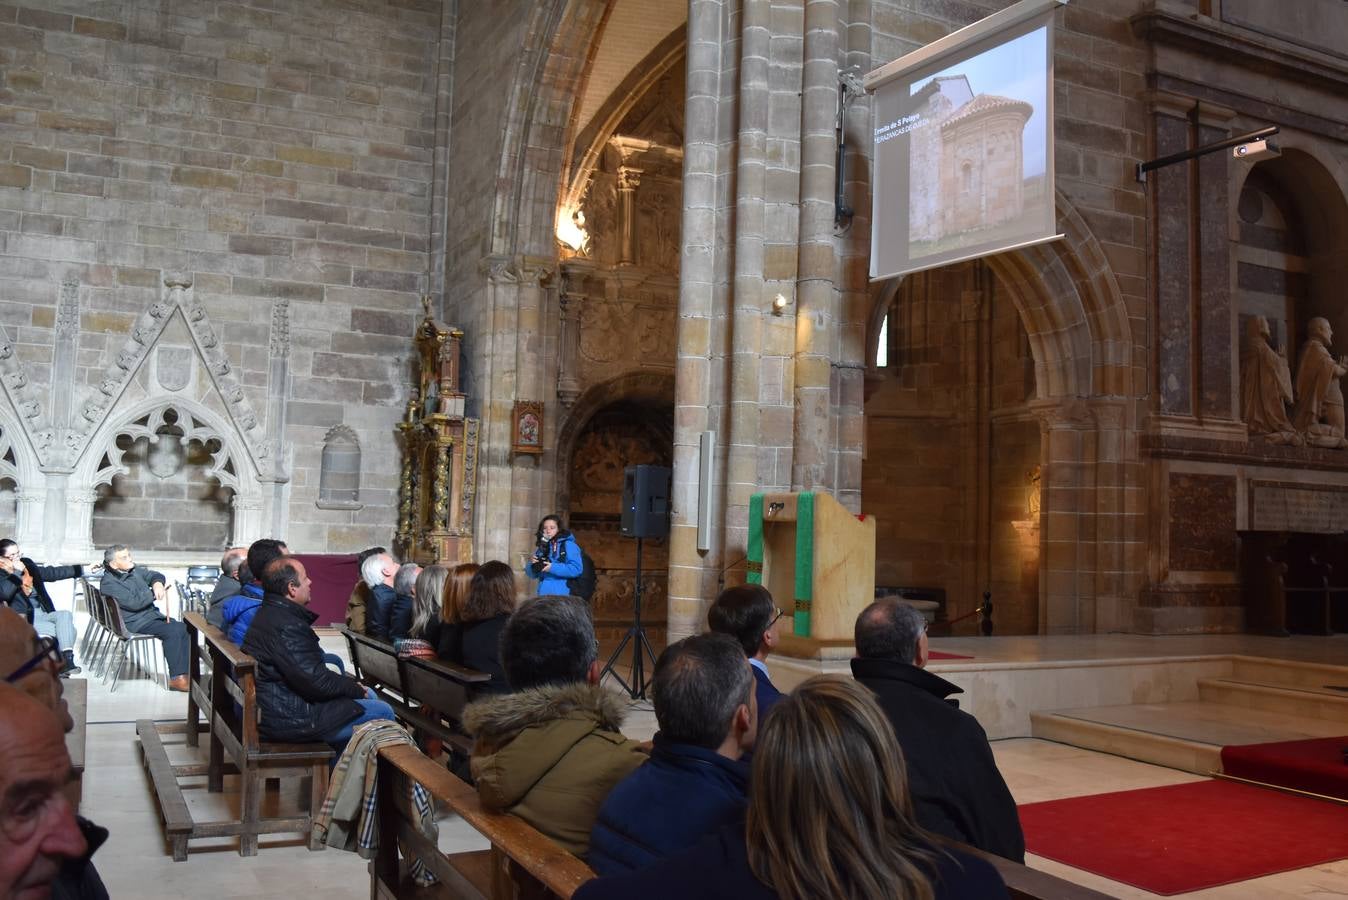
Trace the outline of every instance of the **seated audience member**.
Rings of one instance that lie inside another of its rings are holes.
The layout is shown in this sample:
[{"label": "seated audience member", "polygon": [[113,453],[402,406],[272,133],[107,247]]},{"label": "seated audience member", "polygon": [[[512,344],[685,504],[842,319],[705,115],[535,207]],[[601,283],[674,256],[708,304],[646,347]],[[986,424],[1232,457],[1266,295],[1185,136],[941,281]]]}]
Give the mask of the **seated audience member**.
[{"label": "seated audience member", "polygon": [[370,588],[371,596],[366,611],[366,635],[384,641],[390,641],[389,635],[391,616],[396,600],[396,594],[394,590],[394,579],[400,568],[388,553],[379,553],[367,558],[361,566],[361,577]]},{"label": "seated audience member", "polygon": [[100,891],[72,896],[108,897],[96,877],[88,884],[79,877],[90,865],[91,848],[64,788],[74,777],[61,726],[53,712],[11,684],[0,684],[0,758],[6,762],[0,769],[0,898],[49,897],[61,885],[75,889],[97,886]]},{"label": "seated audience member", "polygon": [[[17,688],[55,714],[64,732],[69,734],[75,726],[63,695],[64,685],[58,674],[64,662],[53,637],[40,637],[28,623],[11,610],[0,606],[0,674],[5,682]],[[89,848],[81,857],[66,860],[52,888],[52,897],[58,899],[97,900],[108,896],[91,858],[108,838],[109,831],[77,815],[78,826]],[[5,852],[3,826],[0,826],[0,856]],[[8,897],[3,888],[4,879],[0,876],[0,896]]]},{"label": "seated audience member", "polygon": [[385,547],[373,547],[362,551],[357,556],[356,562],[358,577],[348,600],[345,622],[347,628],[357,633],[366,634],[368,625],[367,617],[371,594],[370,587],[360,574],[367,559],[387,552]]},{"label": "seated audience member", "polygon": [[736,640],[725,635],[705,634],[686,638],[666,648],[655,665],[651,687],[656,718],[660,729],[654,738],[650,760],[613,788],[601,807],[591,835],[588,863],[601,875],[619,874],[643,868],[689,847],[724,826],[744,823],[750,765],[740,757],[753,747],[757,724],[754,677]]},{"label": "seated audience member", "polygon": [[658,900],[695,897],[713,900],[789,900],[925,898],[936,900],[988,900],[1009,896],[995,868],[985,861],[941,845],[912,818],[902,753],[885,718],[869,691],[847,678],[816,675],[781,700],[771,716],[764,719],[755,745],[751,792],[745,825],[727,826],[690,849],[636,873],[596,879],[579,887],[573,900]]},{"label": "seated audience member", "polygon": [[413,657],[435,659],[442,625],[440,617],[442,601],[449,568],[439,565],[431,565],[421,570],[415,585],[412,619],[408,637],[395,640],[394,645],[399,657]]},{"label": "seated audience member", "polygon": [[470,764],[484,808],[514,813],[574,855],[585,856],[598,808],[612,787],[647,759],[639,745],[619,732],[625,708],[621,698],[601,687],[596,636],[585,603],[574,598],[551,597],[530,600],[509,618],[501,637],[501,658],[513,693],[482,699],[464,710],[464,726],[476,738]]},{"label": "seated audience member", "polygon": [[582,553],[571,532],[562,528],[559,517],[551,513],[540,521],[536,534],[536,544],[533,556],[526,562],[525,571],[528,576],[539,581],[537,594],[541,596],[569,596],[572,591],[567,581],[582,574],[584,568]]},{"label": "seated audience member", "polygon": [[766,658],[776,646],[778,639],[774,627],[783,614],[776,606],[769,591],[760,585],[746,584],[724,589],[707,612],[710,631],[728,635],[736,639],[753,667],[756,684],[758,716],[763,719],[783,695],[771,682],[765,663]]},{"label": "seated audience member", "polygon": [[514,573],[505,562],[491,560],[481,566],[470,562],[456,567],[447,583],[442,615],[445,621],[438,646],[438,656],[473,670],[491,675],[491,681],[477,688],[478,693],[503,693],[509,690],[500,655],[500,636],[515,606],[516,590]]},{"label": "seated audience member", "polygon": [[84,566],[42,566],[23,556],[17,543],[10,539],[2,539],[0,543],[0,601],[8,605],[31,624],[39,634],[54,637],[59,645],[64,661],[63,677],[82,671],[74,662],[74,648],[76,641],[73,614],[67,610],[57,610],[46,588],[46,583],[78,577],[84,574]]},{"label": "seated audience member", "polygon": [[241,646],[247,631],[262,601],[264,591],[259,579],[261,574],[274,559],[289,555],[288,547],[285,542],[277,539],[259,539],[248,548],[246,561],[240,572],[249,576],[243,579],[240,593],[225,602],[223,620],[227,636],[232,643]]},{"label": "seated audience member", "polygon": [[415,588],[417,579],[421,571],[421,567],[414,563],[409,562],[400,566],[394,578],[394,602],[388,613],[388,639],[391,643],[409,636],[415,602]]},{"label": "seated audience member", "polygon": [[135,565],[127,546],[116,544],[107,548],[104,553],[105,570],[100,582],[100,592],[106,597],[116,601],[121,610],[124,624],[131,633],[155,635],[162,643],[165,662],[170,674],[169,689],[175,691],[187,691],[189,641],[184,624],[160,612],[156,604],[166,598],[166,579],[161,573]]},{"label": "seated audience member", "polygon": [[377,719],[395,719],[393,710],[354,679],[327,669],[319,640],[311,625],[318,616],[306,608],[311,600],[311,585],[303,564],[291,557],[274,559],[263,572],[264,598],[242,643],[242,649],[257,660],[256,693],[260,714],[259,733],[267,740],[286,742],[326,741],[340,751],[348,741],[356,725]]},{"label": "seated audience member", "polygon": [[239,573],[246,560],[247,548],[236,547],[225,550],[220,563],[221,574],[210,596],[208,609],[205,616],[208,623],[218,628],[224,629],[224,601],[242,592],[243,584],[239,579]]},{"label": "seated audience member", "polygon": [[1023,864],[1025,850],[1024,839],[1015,803],[997,767],[984,730],[973,716],[960,710],[950,695],[963,692],[955,685],[925,670],[929,658],[925,618],[916,609],[898,600],[888,599],[875,602],[860,613],[855,626],[856,657],[851,664],[855,679],[873,692],[892,725],[907,762],[908,778],[916,819],[924,828]]}]

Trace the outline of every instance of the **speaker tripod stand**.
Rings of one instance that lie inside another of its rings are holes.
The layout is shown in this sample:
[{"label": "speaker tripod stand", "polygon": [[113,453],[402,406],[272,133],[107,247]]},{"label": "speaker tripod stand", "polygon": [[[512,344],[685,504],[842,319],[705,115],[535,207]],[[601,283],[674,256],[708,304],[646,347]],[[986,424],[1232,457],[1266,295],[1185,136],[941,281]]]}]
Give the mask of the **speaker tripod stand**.
[{"label": "speaker tripod stand", "polygon": [[[645,660],[649,658],[652,675],[655,666],[656,658],[642,624],[642,538],[637,536],[636,566],[634,596],[633,623],[629,628],[618,646],[609,658],[601,673],[600,680],[611,674],[633,700],[645,699],[649,678],[645,671]],[[630,683],[613,667],[630,642],[632,646],[632,665],[629,673]]]}]

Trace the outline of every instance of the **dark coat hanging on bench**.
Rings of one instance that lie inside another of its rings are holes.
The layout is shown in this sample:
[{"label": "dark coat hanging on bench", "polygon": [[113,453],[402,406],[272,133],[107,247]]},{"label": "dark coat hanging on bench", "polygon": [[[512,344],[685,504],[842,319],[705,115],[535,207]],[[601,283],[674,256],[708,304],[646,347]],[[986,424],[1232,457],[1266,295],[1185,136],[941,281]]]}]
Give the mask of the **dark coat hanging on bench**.
[{"label": "dark coat hanging on bench", "polygon": [[242,649],[257,660],[257,701],[260,712],[259,733],[269,741],[306,742],[319,741],[361,715],[362,707],[354,701],[365,697],[364,688],[353,678],[337,674],[326,667],[318,638],[311,626],[318,616],[306,608],[278,595],[267,593],[245,636]]}]

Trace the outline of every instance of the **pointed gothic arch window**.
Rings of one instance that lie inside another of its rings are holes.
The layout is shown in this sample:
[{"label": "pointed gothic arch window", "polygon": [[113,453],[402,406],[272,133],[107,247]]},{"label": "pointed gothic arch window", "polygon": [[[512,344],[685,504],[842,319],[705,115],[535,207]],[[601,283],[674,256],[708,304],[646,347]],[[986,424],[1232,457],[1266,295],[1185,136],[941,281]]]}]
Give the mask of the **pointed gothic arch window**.
[{"label": "pointed gothic arch window", "polygon": [[352,428],[344,425],[338,425],[329,430],[325,436],[321,459],[318,505],[321,508],[356,509],[363,507],[359,499],[361,460],[361,450],[358,437]]}]

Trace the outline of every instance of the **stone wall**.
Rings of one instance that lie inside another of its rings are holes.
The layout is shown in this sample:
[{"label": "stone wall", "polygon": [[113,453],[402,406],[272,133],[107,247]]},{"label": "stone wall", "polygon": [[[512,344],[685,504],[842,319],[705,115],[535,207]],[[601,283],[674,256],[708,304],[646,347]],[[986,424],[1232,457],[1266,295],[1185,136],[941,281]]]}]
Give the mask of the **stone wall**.
[{"label": "stone wall", "polygon": [[[215,333],[241,397],[230,409],[249,407],[276,452],[274,468],[243,465],[239,475],[266,481],[255,529],[283,533],[297,551],[346,551],[388,540],[394,517],[397,463],[391,428],[407,396],[409,344],[428,270],[429,208],[441,4],[436,0],[128,4],[49,0],[0,8],[0,319],[40,410],[23,421],[30,434],[49,432],[59,448],[65,434],[95,434],[120,413],[125,396],[116,387],[93,417],[81,416],[144,311],[167,295],[165,276],[178,272]],[[361,510],[316,508],[323,436],[338,423],[352,427],[362,446]],[[52,372],[61,348],[56,319],[62,295],[77,324],[70,369]],[[174,396],[173,390],[151,381],[148,395]]]}]

